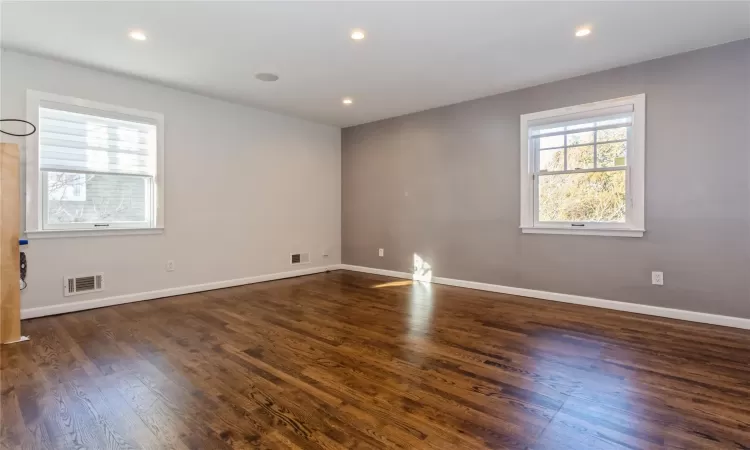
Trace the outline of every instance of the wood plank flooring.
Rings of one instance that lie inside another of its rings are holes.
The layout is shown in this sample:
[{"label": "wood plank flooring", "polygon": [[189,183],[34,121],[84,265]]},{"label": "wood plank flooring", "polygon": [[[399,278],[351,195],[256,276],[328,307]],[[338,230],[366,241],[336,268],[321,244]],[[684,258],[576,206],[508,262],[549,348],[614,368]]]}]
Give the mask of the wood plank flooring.
[{"label": "wood plank flooring", "polygon": [[554,449],[750,448],[750,332],[639,315],[343,271],[322,274],[29,320],[22,324],[31,341],[1,348],[2,449],[93,449],[187,449],[274,448],[278,449],[477,448]]}]

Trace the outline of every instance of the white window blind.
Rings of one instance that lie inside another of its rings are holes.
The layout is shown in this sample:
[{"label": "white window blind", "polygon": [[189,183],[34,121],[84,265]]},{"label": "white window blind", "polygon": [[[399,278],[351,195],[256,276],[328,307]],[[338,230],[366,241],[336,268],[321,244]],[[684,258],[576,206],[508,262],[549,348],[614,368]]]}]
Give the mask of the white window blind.
[{"label": "white window blind", "polygon": [[530,131],[539,127],[550,128],[550,124],[555,124],[566,123],[572,125],[579,123],[591,122],[593,118],[600,120],[605,117],[609,116],[626,115],[632,114],[634,110],[633,105],[618,105],[620,106],[598,108],[582,111],[537,119],[529,120],[528,125]]},{"label": "white window blind", "polygon": [[68,172],[131,175],[138,176],[154,176],[156,171],[156,158],[157,132],[156,125],[85,114],[64,110],[39,107],[39,144],[40,170],[52,172]]}]

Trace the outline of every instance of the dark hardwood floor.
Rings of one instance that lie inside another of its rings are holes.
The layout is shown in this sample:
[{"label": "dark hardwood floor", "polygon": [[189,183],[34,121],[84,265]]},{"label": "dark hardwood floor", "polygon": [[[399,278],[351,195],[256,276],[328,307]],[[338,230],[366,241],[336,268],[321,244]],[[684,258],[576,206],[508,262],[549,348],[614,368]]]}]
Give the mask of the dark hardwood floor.
[{"label": "dark hardwood floor", "polygon": [[750,332],[438,285],[429,285],[345,271],[328,273],[24,321],[23,330],[32,341],[2,347],[2,448],[95,449],[134,448],[162,449],[287,448],[518,448],[551,449],[750,448]]}]

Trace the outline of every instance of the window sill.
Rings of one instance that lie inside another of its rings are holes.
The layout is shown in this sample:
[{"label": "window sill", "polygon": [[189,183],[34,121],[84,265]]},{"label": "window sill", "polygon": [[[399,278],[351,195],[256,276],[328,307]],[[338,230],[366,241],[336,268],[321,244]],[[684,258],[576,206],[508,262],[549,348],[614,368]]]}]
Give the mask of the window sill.
[{"label": "window sill", "polygon": [[108,229],[96,229],[60,230],[27,230],[25,234],[27,238],[32,240],[36,239],[59,238],[84,237],[118,236],[125,235],[146,235],[161,234],[165,231],[163,227],[157,228],[130,228]]},{"label": "window sill", "polygon": [[608,236],[619,237],[642,237],[645,231],[641,229],[579,229],[563,228],[529,227],[521,227],[523,233],[528,234],[545,234],[568,235]]}]

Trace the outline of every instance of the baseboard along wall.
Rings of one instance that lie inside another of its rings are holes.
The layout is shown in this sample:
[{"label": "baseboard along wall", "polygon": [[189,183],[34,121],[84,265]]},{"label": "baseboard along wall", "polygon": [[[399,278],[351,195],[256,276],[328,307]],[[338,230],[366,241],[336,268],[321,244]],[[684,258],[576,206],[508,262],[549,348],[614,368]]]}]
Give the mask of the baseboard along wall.
[{"label": "baseboard along wall", "polygon": [[21,310],[21,319],[26,319],[72,312],[147,300],[187,294],[269,281],[301,276],[339,269],[338,265],[326,266],[269,274],[251,277],[170,288],[131,294],[65,303],[54,305],[31,308]]},{"label": "baseboard along wall", "polygon": [[[668,308],[582,296],[537,290],[490,284],[440,277],[432,277],[432,283],[486,291],[574,304],[608,309],[708,324],[745,329],[750,329],[750,319]],[[343,264],[338,267],[342,269],[405,279],[412,279],[411,273]]]},{"label": "baseboard along wall", "polygon": [[[185,286],[103,298],[79,301],[25,309],[21,309],[21,319],[27,319],[154,299],[206,291],[319,273],[331,270],[347,270],[412,280],[412,274],[403,272],[344,264],[325,266],[208,283]],[[461,280],[442,277],[432,277],[432,283],[513,295],[595,307],[695,322],[745,329],[750,329],[750,319],[668,308],[552,292]]]}]

